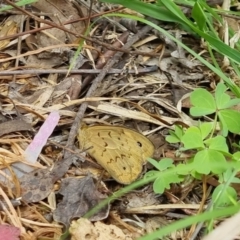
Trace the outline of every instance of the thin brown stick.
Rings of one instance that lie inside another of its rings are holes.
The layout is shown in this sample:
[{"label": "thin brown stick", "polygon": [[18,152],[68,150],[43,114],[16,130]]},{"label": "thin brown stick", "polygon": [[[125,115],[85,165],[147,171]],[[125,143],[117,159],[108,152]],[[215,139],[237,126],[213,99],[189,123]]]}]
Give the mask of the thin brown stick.
[{"label": "thin brown stick", "polygon": [[[22,47],[22,36],[20,36],[18,37],[17,50],[17,55],[20,55]],[[23,31],[24,20],[24,16],[22,15],[21,15],[20,30],[21,31]],[[19,60],[20,62],[19,58],[16,58],[15,63],[15,65],[16,69],[19,65]],[[13,75],[13,80],[11,81],[15,82],[16,80],[16,75]]]},{"label": "thin brown stick", "polygon": [[[69,70],[67,69],[36,69],[28,70],[22,69],[24,70],[14,70],[2,71],[0,72],[0,76],[6,76],[15,74],[18,75],[24,75],[29,74],[33,75],[46,74],[51,74],[55,73],[60,74],[67,74]],[[138,68],[137,71],[138,73],[133,69],[125,70],[127,69],[113,69],[111,68],[108,72],[108,74],[123,74],[127,73],[132,74],[137,74],[152,72],[157,70],[158,68],[155,64],[154,66],[143,68]],[[103,70],[99,69],[74,69],[70,71],[70,73],[77,74],[96,74],[101,72]]]}]

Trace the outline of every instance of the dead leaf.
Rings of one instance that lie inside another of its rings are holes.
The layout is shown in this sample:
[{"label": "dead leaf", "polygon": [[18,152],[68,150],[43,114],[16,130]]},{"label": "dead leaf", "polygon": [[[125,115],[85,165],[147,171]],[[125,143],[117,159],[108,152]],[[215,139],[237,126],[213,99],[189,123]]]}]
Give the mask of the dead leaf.
[{"label": "dead leaf", "polygon": [[19,179],[21,186],[21,188],[22,200],[27,203],[36,202],[40,201],[47,197],[49,195],[53,188],[54,180],[52,173],[49,168],[47,169],[38,169],[31,172],[25,175]]},{"label": "dead leaf", "polygon": [[[91,177],[88,176],[82,179],[72,178],[63,179],[59,193],[64,196],[62,202],[58,204],[57,209],[53,213],[53,217],[55,221],[63,223],[65,226],[69,226],[71,220],[75,218],[80,218],[95,206],[101,201],[107,197],[99,192],[96,185]],[[109,210],[109,206],[107,206],[91,217],[91,220],[95,220],[95,221],[103,219],[107,217]]]},{"label": "dead leaf", "polygon": [[[17,25],[14,21],[8,20],[10,21],[5,22],[2,27],[0,33],[0,37],[3,37],[14,34],[17,32]],[[4,49],[9,43],[11,41],[8,39],[6,40],[4,40],[0,42],[0,50]]]},{"label": "dead leaf", "polygon": [[32,125],[22,120],[18,119],[17,120],[13,120],[4,122],[0,124],[0,136],[11,133],[11,132],[26,131],[32,131]]},{"label": "dead leaf", "polygon": [[87,219],[82,218],[78,220],[73,222],[69,230],[72,236],[71,240],[80,240],[84,239],[93,240],[106,240],[104,239],[113,240],[129,240],[133,239],[128,235],[124,234],[122,230],[116,226],[111,224],[107,225],[101,222],[97,222],[93,224]]},{"label": "dead leaf", "polygon": [[49,167],[45,169],[38,169],[24,175],[24,176],[19,179],[21,186],[21,188],[22,200],[28,203],[40,201],[49,196],[49,195],[53,189],[54,183],[58,180],[66,173],[74,158],[73,156],[69,156],[68,160],[63,162],[59,161],[55,163],[54,167]]}]

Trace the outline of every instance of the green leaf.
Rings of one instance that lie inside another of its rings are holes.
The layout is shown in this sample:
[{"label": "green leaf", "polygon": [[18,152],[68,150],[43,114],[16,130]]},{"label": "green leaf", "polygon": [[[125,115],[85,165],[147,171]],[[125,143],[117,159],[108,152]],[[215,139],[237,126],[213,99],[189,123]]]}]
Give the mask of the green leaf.
[{"label": "green leaf", "polygon": [[166,136],[166,141],[170,143],[177,143],[181,142],[181,139],[183,135],[183,128],[181,126],[175,125],[175,131],[169,130],[169,134],[171,135]]},{"label": "green leaf", "polygon": [[218,116],[221,122],[226,125],[229,131],[233,133],[240,133],[240,112],[236,111],[237,110],[227,109],[223,109],[218,112]]},{"label": "green leaf", "polygon": [[193,149],[204,148],[204,146],[201,131],[200,133],[200,129],[194,126],[193,126],[189,128],[188,128],[185,133],[183,137],[182,138],[182,143],[184,144],[184,148],[187,149]]},{"label": "green leaf", "polygon": [[160,170],[162,169],[159,169],[159,162],[151,158],[146,159],[148,160],[148,162],[152,164],[156,169]]},{"label": "green leaf", "polygon": [[166,178],[163,178],[165,179],[159,177],[159,178],[156,179],[153,184],[153,190],[156,194],[160,194],[164,193],[165,189],[170,189],[170,185],[169,180],[168,182]]},{"label": "green leaf", "polygon": [[[197,165],[195,166],[192,159],[191,159],[186,163],[180,163],[177,165],[175,167],[177,174],[182,176],[185,175],[189,175],[197,166]],[[185,169],[183,169],[188,167],[188,170],[191,165],[191,170],[185,171]],[[181,171],[178,170],[181,169]]]},{"label": "green leaf", "polygon": [[240,152],[238,151],[239,152],[235,152],[233,155],[233,160],[236,161],[240,161]]},{"label": "green leaf", "polygon": [[167,135],[165,139],[166,139],[167,142],[172,143],[177,143],[181,142],[181,138],[180,140],[179,138],[176,133],[177,132],[175,132],[171,130],[169,130],[169,134],[171,135]]},{"label": "green leaf", "polygon": [[228,101],[224,106],[223,104],[222,109],[227,108],[231,108],[231,107],[240,103],[240,99],[239,98],[235,98],[230,100],[229,99],[229,103]]},{"label": "green leaf", "polygon": [[154,181],[153,186],[153,191],[158,194],[160,194],[164,193],[165,189],[170,189],[170,186],[168,182],[167,183],[163,180],[160,178],[158,178]]},{"label": "green leaf", "polygon": [[188,20],[179,7],[180,6],[178,6],[175,4],[169,1],[162,0],[158,1],[161,2],[169,11],[170,12],[177,17],[183,21],[181,22],[187,22]]},{"label": "green leaf", "polygon": [[226,138],[222,136],[219,135],[219,136],[214,137],[203,142],[205,143],[205,144],[209,146],[210,149],[212,149],[223,152],[229,153],[229,151],[228,146],[226,142]]},{"label": "green leaf", "polygon": [[212,122],[204,122],[206,123],[201,123],[199,126],[201,132],[202,138],[203,139],[205,139],[210,133],[213,129],[214,125],[214,123]]},{"label": "green leaf", "polygon": [[208,175],[211,171],[211,168],[209,162],[208,150],[205,149],[205,150],[200,151],[195,155],[194,160],[195,165],[198,165],[199,166],[196,170],[197,173]]},{"label": "green leaf", "polygon": [[223,206],[227,206],[235,204],[234,202],[238,201],[237,200],[237,194],[234,188],[233,188],[229,186],[227,187],[223,184],[219,184],[214,190],[212,195],[212,199],[216,205],[214,205],[218,207]]},{"label": "green leaf", "polygon": [[198,2],[196,2],[193,7],[192,11],[192,15],[193,19],[197,22],[197,24],[200,29],[200,30],[204,30],[206,26],[206,22],[205,15],[202,8],[201,7]]},{"label": "green leaf", "polygon": [[222,109],[226,107],[224,107],[230,100],[230,96],[224,92],[228,89],[227,88],[223,83],[219,83],[216,88],[215,94],[216,104],[218,109]]},{"label": "green leaf", "polygon": [[227,89],[227,88],[223,83],[219,83],[216,88],[216,89],[215,95],[216,103],[218,110],[229,108],[240,103],[240,99],[238,98],[231,99],[229,95],[230,94],[225,93]]},{"label": "green leaf", "polygon": [[211,8],[205,1],[201,1],[199,2],[202,8],[202,9],[206,9],[211,15],[212,16],[217,20],[215,21],[221,22],[223,21],[220,15],[219,16],[215,10],[214,12],[214,8]]},{"label": "green leaf", "polygon": [[195,171],[192,171],[191,173],[192,177],[193,177],[198,180],[202,180],[202,175],[204,174],[201,174]]},{"label": "green leaf", "polygon": [[144,176],[144,178],[150,178],[160,173],[158,172],[160,171],[152,170],[150,171],[148,171]]},{"label": "green leaf", "polygon": [[174,167],[173,162],[174,161],[170,158],[163,158],[159,161],[157,161],[151,158],[148,158],[148,160],[154,167],[160,171],[163,171],[171,167]]},{"label": "green leaf", "polygon": [[224,172],[222,174],[222,180],[221,182],[219,181],[221,183],[229,183],[227,182],[236,183],[240,183],[240,179],[237,177],[235,177],[235,176],[237,172],[238,171],[231,169],[233,168],[229,168]]},{"label": "green leaf", "polygon": [[166,188],[167,189],[170,189],[170,184],[175,183],[179,183],[183,181],[183,179],[182,177],[177,175],[178,174],[172,174],[167,177],[162,178],[160,177],[155,180],[153,184],[153,189],[155,193],[159,193],[160,194],[164,192]]},{"label": "green leaf", "polygon": [[171,135],[166,136],[166,138],[165,138],[168,143],[173,143],[171,144],[178,143],[180,142],[179,138],[175,135],[174,137],[174,135],[170,133]]},{"label": "green leaf", "polygon": [[218,117],[220,121],[220,125],[222,133],[223,136],[226,137],[227,137],[228,133],[228,128],[224,118],[222,118],[221,114],[218,113]]},{"label": "green leaf", "polygon": [[220,82],[221,83],[218,83],[216,87],[215,94],[216,99],[220,97],[221,97],[222,94],[226,92],[227,88],[225,84]]},{"label": "green leaf", "polygon": [[195,170],[199,173],[207,175],[211,172],[218,174],[223,172],[226,168],[226,162],[225,158],[222,153],[219,152],[215,150],[209,149],[205,149],[201,151],[200,151],[196,154],[194,158],[194,163],[199,167]]},{"label": "green leaf", "polygon": [[175,125],[175,132],[179,139],[181,140],[182,137],[184,133],[183,127],[178,125]]},{"label": "green leaf", "polygon": [[190,96],[190,100],[194,107],[190,108],[190,114],[193,116],[201,116],[211,114],[215,112],[216,112],[216,106],[215,101],[211,93],[210,94],[207,90],[199,88],[199,89],[194,90]]},{"label": "green leaf", "polygon": [[163,21],[178,23],[187,26],[181,19],[174,14],[169,11],[165,7],[154,4],[149,3],[145,3],[141,1],[137,0],[133,0],[129,1],[130,0],[102,0],[102,2],[109,2],[123,5],[124,6],[127,8],[132,9],[139,13],[141,13],[148,16],[152,16],[156,19]]},{"label": "green leaf", "polygon": [[157,168],[161,171],[163,171],[171,167],[174,167],[173,163],[173,159],[169,158],[165,158],[161,159],[158,163],[159,168]]}]

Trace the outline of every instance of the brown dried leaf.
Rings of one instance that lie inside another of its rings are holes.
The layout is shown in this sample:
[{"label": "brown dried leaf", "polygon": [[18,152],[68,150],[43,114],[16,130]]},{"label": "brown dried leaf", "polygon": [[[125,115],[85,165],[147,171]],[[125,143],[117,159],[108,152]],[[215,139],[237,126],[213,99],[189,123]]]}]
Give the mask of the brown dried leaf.
[{"label": "brown dried leaf", "polygon": [[61,178],[67,171],[71,163],[72,163],[73,157],[72,157],[66,161],[60,161],[56,163],[55,163],[54,167],[49,167],[45,169],[38,169],[26,174],[22,177],[19,179],[21,186],[21,188],[22,200],[28,203],[33,202],[37,202],[42,200],[48,196],[52,190],[55,182]]},{"label": "brown dried leaf", "polygon": [[[5,37],[9,35],[15,34],[17,31],[17,24],[13,21],[10,20],[10,21],[5,22],[2,28],[1,29],[0,33],[0,37]],[[6,39],[8,40],[2,40],[0,43],[0,50],[4,49],[9,43],[10,41],[10,39]]]},{"label": "brown dried leaf", "polygon": [[18,180],[20,180],[21,188],[22,200],[27,203],[36,202],[40,201],[48,196],[52,190],[54,182],[52,172],[48,169],[38,169],[26,174],[22,177]]},{"label": "brown dried leaf", "polygon": [[20,119],[16,120],[13,120],[1,123],[0,126],[0,136],[11,133],[11,132],[24,131],[32,131],[32,125],[22,120],[18,120]]},{"label": "brown dried leaf", "polygon": [[[106,197],[106,196],[99,192],[96,185],[91,177],[88,176],[82,179],[72,178],[63,179],[59,193],[64,196],[62,202],[58,204],[57,209],[53,212],[53,217],[55,221],[63,223],[65,226],[69,226],[71,219],[76,218],[80,218],[95,206]],[[95,221],[103,219],[107,217],[109,210],[109,205],[90,218]]]}]

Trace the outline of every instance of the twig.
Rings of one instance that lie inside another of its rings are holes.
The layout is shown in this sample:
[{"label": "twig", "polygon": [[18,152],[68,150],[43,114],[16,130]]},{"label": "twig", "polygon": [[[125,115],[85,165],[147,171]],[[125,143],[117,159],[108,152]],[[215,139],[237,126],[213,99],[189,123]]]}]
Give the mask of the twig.
[{"label": "twig", "polygon": [[[18,38],[17,49],[17,53],[15,54],[19,55],[21,53],[22,45],[22,36],[19,36]],[[24,17],[25,16],[21,15],[20,25],[20,29],[19,29],[22,33],[23,29],[24,21]],[[15,61],[15,67],[17,68],[19,65],[19,59],[18,57]],[[13,75],[13,80],[11,81],[15,82],[16,80],[16,75]]]},{"label": "twig", "polygon": [[[0,76],[6,76],[15,74],[18,75],[23,75],[30,74],[34,75],[43,74],[51,74],[55,73],[60,74],[66,74],[68,73],[68,69],[38,69],[26,70],[22,69],[24,70],[1,71],[0,74]],[[103,70],[101,69],[74,69],[70,71],[70,73],[77,74],[96,74],[101,72]],[[110,69],[108,72],[108,74],[125,74],[123,73],[137,74],[135,70],[133,69],[126,70],[124,69]],[[143,68],[141,68],[137,69],[137,70],[139,74],[144,73],[152,72],[157,70],[158,67],[155,64],[154,66]]]}]

